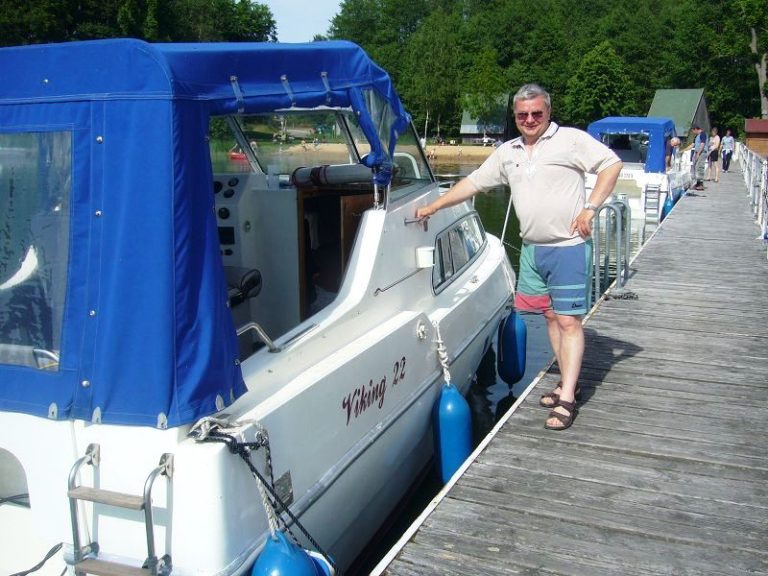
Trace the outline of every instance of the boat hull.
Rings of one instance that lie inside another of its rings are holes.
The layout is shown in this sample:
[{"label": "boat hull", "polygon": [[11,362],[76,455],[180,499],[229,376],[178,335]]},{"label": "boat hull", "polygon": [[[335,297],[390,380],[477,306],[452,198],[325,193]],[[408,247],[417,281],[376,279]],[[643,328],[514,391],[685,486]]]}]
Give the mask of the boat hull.
[{"label": "boat hull", "polygon": [[[228,411],[233,420],[259,423],[268,433],[274,478],[290,496],[292,512],[341,568],[349,566],[426,466],[433,453],[431,413],[444,379],[435,344],[435,323],[448,349],[449,369],[453,382],[465,393],[481,359],[491,342],[510,296],[513,274],[498,240],[489,236],[487,247],[460,283],[438,295],[431,309],[403,310],[350,337],[340,346],[341,334],[354,332],[338,309],[347,307],[365,325],[365,312],[341,299],[326,312],[327,328],[320,319],[317,327],[278,354],[264,355],[242,365],[250,391]],[[170,490],[161,482],[153,495],[158,549],[172,554],[174,574],[241,574],[248,570],[268,534],[264,509],[255,481],[244,463],[219,443],[200,444],[185,436],[187,429],[168,430],[46,421],[22,414],[3,415],[21,420],[14,427],[25,429],[51,428],[35,443],[11,442],[3,435],[0,445],[21,458],[34,504],[32,510],[14,510],[24,516],[31,531],[49,535],[33,546],[31,538],[25,555],[18,553],[11,570],[21,570],[38,561],[51,543],[72,541],[64,488],[69,467],[89,443],[99,443],[103,457],[95,482],[112,490],[140,493],[146,474],[165,452],[175,454],[175,471]],[[139,566],[146,550],[140,515],[89,504],[83,510],[83,525],[92,527],[88,535],[99,542],[103,558]],[[43,469],[32,463],[41,451],[55,447],[56,466]],[[388,297],[407,301],[413,289],[405,284]],[[251,460],[266,477],[263,449],[255,452]],[[72,561],[72,545],[65,545],[63,555]],[[279,392],[271,391],[270,378],[281,383]],[[303,546],[313,548],[294,526]],[[86,470],[81,482],[94,482]]]}]

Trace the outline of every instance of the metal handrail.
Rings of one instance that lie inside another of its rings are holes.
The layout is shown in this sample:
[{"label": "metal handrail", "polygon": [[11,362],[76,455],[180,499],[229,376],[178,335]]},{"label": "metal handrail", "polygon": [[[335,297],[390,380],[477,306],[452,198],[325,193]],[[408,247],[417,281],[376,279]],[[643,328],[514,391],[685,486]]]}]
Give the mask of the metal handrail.
[{"label": "metal handrail", "polygon": [[[593,229],[593,277],[595,296],[599,297],[610,285],[610,265],[611,245],[614,244],[616,257],[616,279],[620,288],[625,285],[629,276],[629,262],[631,246],[630,239],[631,211],[629,204],[624,198],[618,198],[602,205],[596,211]],[[605,254],[602,253],[601,222],[602,216],[605,211],[612,213],[605,219]]]},{"label": "metal handrail", "polygon": [[265,330],[256,322],[249,322],[237,329],[237,335],[238,337],[249,331],[255,331],[261,340],[268,348],[269,352],[276,353],[282,351],[267,334]]},{"label": "metal handrail", "polygon": [[[155,481],[159,475],[163,475],[170,481],[173,475],[173,454],[166,453],[161,456],[159,464],[150,474],[146,479],[143,491],[145,526],[148,556],[145,564],[152,574],[158,574],[159,563],[155,549],[154,528],[154,522],[152,508],[152,499],[151,495],[153,486]],[[169,571],[171,567],[167,565],[168,560],[166,556],[163,566],[163,571]]]},{"label": "metal handrail", "polygon": [[[81,468],[85,465],[91,465],[98,469],[100,458],[100,448],[98,444],[91,443],[87,447],[85,455],[77,460],[71,469],[68,478],[68,490],[71,491],[77,487],[77,476]],[[73,534],[73,540],[74,558],[76,563],[81,561],[86,554],[94,551],[91,543],[84,549],[81,545],[81,541],[78,516],[78,507],[76,498],[69,497],[70,509],[70,515]]]},{"label": "metal handrail", "polygon": [[751,150],[743,144],[737,142],[737,151],[745,182],[752,212],[760,229],[759,239],[768,246],[768,160]]}]

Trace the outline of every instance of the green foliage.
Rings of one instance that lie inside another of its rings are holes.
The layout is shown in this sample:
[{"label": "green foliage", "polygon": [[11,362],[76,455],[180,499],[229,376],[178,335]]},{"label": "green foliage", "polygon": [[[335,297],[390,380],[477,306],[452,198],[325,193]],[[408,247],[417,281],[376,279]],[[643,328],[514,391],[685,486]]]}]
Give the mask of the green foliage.
[{"label": "green foliage", "polygon": [[493,124],[497,112],[500,106],[500,102],[507,100],[508,86],[504,79],[505,73],[498,64],[496,50],[492,48],[485,48],[478,55],[467,75],[468,85],[462,101],[465,108],[473,118],[477,118],[479,126]]},{"label": "green foliage", "polygon": [[0,45],[14,45],[116,37],[131,37],[154,41],[276,41],[275,21],[268,6],[247,0],[30,0],[22,4],[17,0],[0,0]]},{"label": "green foliage", "polygon": [[435,129],[450,120],[459,113],[458,106],[459,71],[457,67],[458,46],[455,32],[460,24],[455,15],[438,10],[432,13],[410,38],[404,53],[404,71],[398,84],[402,97],[409,107],[415,111],[414,119],[417,126],[427,125],[427,113]]},{"label": "green foliage", "polygon": [[[768,113],[765,75],[768,62],[768,11],[763,0],[733,0],[729,2],[702,2],[698,0],[540,0],[535,5],[526,0],[342,0],[326,36],[315,38],[348,39],[360,44],[389,73],[419,126],[428,116],[434,127],[439,120],[443,134],[458,134],[462,107],[481,118],[502,94],[513,92],[524,83],[536,81],[551,92],[557,120],[582,126],[604,114],[645,114],[658,88],[704,88],[712,124],[741,131],[744,118]],[[0,45],[11,45],[125,36],[157,41],[230,41],[277,40],[274,17],[265,5],[248,0],[89,0],[0,0]]]},{"label": "green foliage", "polygon": [[[458,132],[461,106],[480,117],[500,93],[514,92],[522,84],[535,81],[550,91],[557,120],[582,126],[606,114],[646,114],[657,88],[704,88],[712,124],[742,130],[744,118],[761,114],[760,94],[766,91],[757,71],[768,55],[768,13],[762,0],[735,0],[731,2],[701,2],[697,0],[594,0],[584,3],[571,0],[541,0],[534,5],[526,0],[419,0],[411,4],[402,0],[343,0],[328,32],[330,38],[347,38],[360,44],[389,72],[419,126],[429,110],[430,118],[442,117],[444,132]],[[452,17],[448,30],[438,13]],[[454,123],[447,131],[444,123],[451,117]],[[749,47],[754,37],[755,51]]]},{"label": "green foliage", "polygon": [[768,120],[768,11],[763,0],[735,0],[733,4],[735,9],[735,22],[741,32],[741,38],[748,41],[750,60],[758,81],[756,86],[759,99],[760,100],[761,117]]},{"label": "green foliage", "polygon": [[174,26],[172,40],[177,41],[255,41],[276,39],[275,23],[270,11],[266,6],[246,0],[165,0],[173,3]]},{"label": "green foliage", "polygon": [[564,119],[569,123],[583,128],[594,119],[609,116],[619,116],[642,115],[642,111],[634,109],[633,86],[624,64],[607,39],[589,51],[580,62],[574,74],[569,78],[564,99]]}]

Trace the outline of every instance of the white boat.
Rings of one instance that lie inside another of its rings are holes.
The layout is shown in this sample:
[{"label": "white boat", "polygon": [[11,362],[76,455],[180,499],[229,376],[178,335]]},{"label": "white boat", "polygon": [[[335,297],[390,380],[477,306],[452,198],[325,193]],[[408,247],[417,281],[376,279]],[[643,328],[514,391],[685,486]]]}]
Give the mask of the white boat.
[{"label": "white boat", "polygon": [[[674,120],[658,117],[607,117],[589,124],[587,132],[614,150],[623,162],[623,168],[613,193],[614,197],[622,198],[628,201],[633,219],[658,223],[692,184],[689,164],[682,159],[677,147],[671,147],[671,163],[667,166],[666,155],[669,150],[668,144],[676,135]],[[586,183],[588,189],[594,185],[595,177],[590,174]]]},{"label": "white boat", "polygon": [[[440,212],[427,222],[414,219],[415,211],[441,193],[387,74],[352,43],[272,44],[150,44],[133,40],[108,40],[0,49],[0,69],[16,80],[0,85],[0,231],[3,235],[0,272],[0,574],[27,570],[52,552],[39,574],[59,574],[66,563],[74,573],[125,574],[236,575],[248,572],[276,531],[293,532],[301,546],[314,554],[316,568],[345,570],[427,464],[433,452],[431,414],[448,370],[454,385],[465,392],[507,309],[515,278],[499,239],[487,234],[469,202]],[[438,336],[447,353],[440,364]]]}]

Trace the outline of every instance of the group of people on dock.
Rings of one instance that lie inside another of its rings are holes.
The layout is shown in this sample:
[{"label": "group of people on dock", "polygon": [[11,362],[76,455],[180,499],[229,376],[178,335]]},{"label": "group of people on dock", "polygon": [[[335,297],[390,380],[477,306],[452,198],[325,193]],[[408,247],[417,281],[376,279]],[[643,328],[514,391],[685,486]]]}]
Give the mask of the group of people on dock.
[{"label": "group of people on dock", "polygon": [[731,130],[727,128],[725,136],[720,138],[717,127],[711,128],[709,139],[705,131],[698,125],[695,125],[691,128],[695,135],[694,142],[683,150],[691,150],[692,158],[691,157],[693,175],[696,180],[693,190],[704,190],[704,181],[710,181],[719,182],[720,170],[720,162],[722,162],[722,171],[728,173],[735,146],[735,141]]}]

